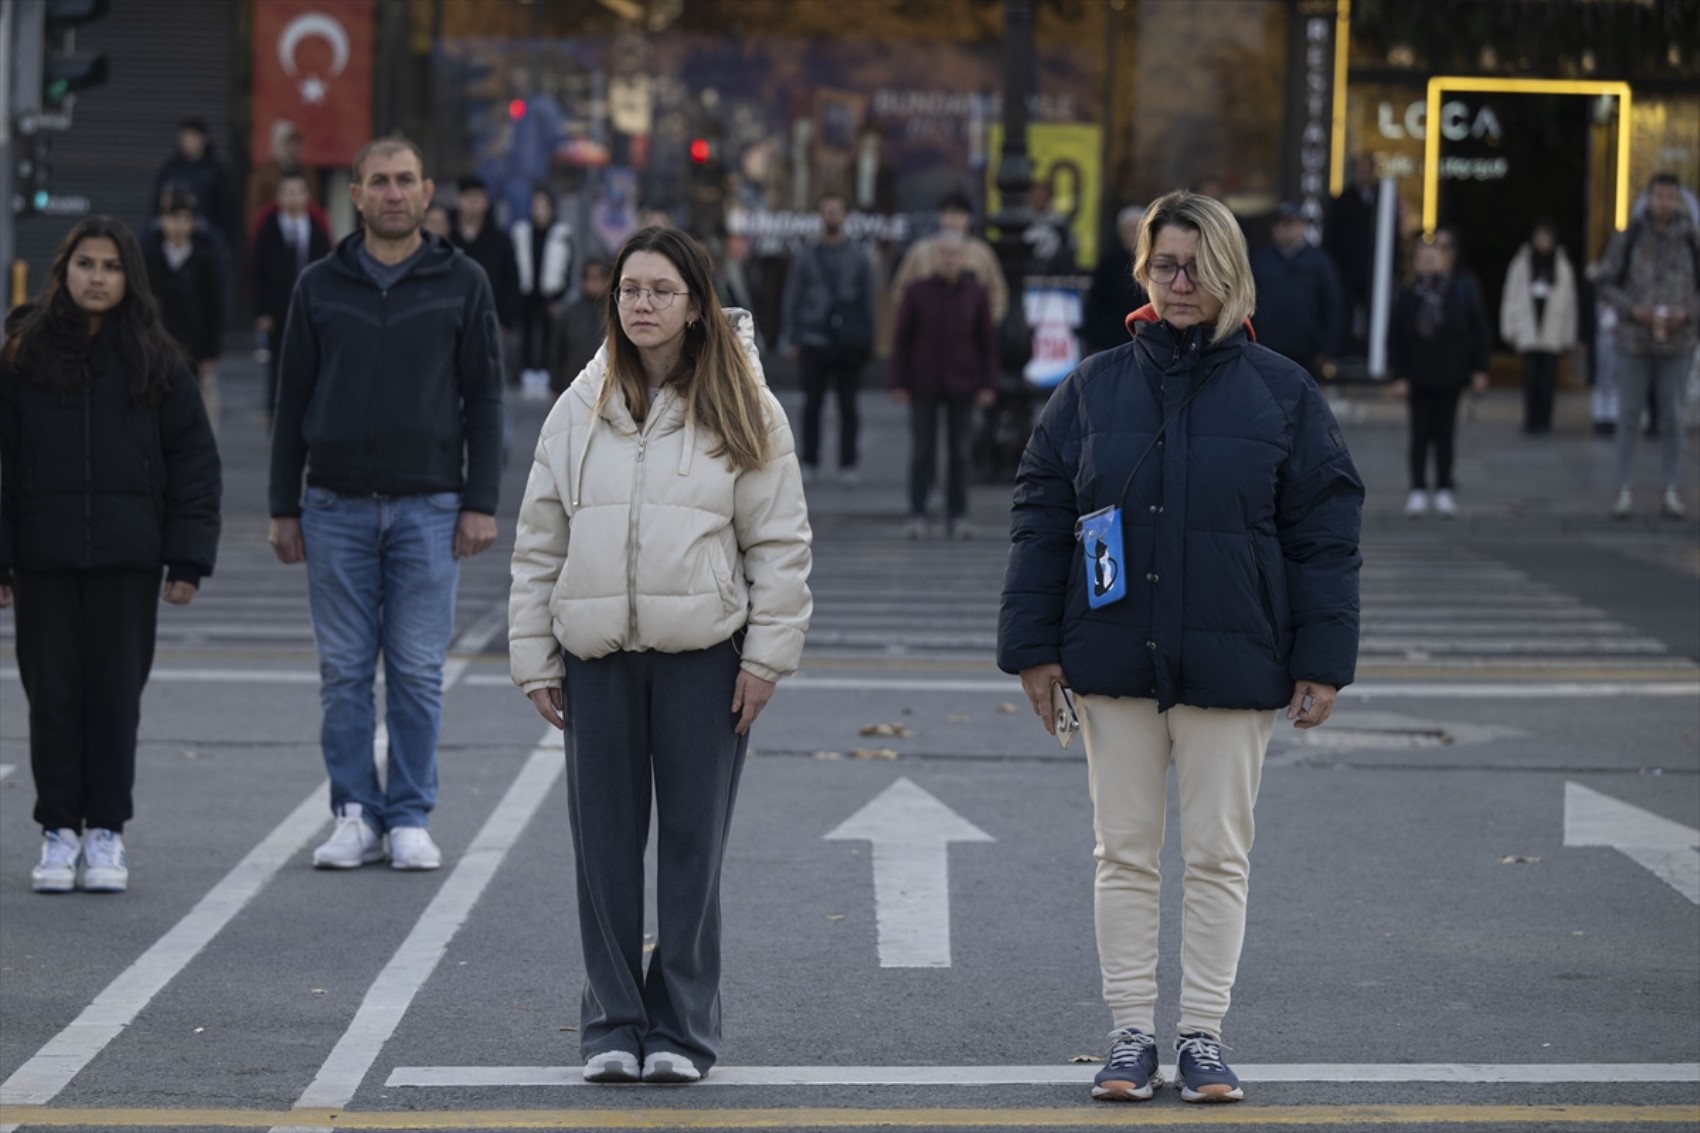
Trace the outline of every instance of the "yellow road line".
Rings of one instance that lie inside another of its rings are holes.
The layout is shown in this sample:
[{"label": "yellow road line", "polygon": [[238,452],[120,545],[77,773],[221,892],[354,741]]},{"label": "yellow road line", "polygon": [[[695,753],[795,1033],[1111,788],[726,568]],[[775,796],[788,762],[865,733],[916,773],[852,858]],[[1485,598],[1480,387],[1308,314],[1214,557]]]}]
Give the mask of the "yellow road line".
[{"label": "yellow road line", "polygon": [[1380,1127],[1433,1125],[1518,1126],[1700,1125],[1700,1105],[1413,1105],[1267,1106],[1241,1105],[1179,1109],[1159,1103],[1142,1107],[1018,1108],[996,1109],[945,1108],[575,1109],[472,1110],[453,1112],[350,1112],[332,1109],[289,1110],[0,1107],[0,1123],[23,1127],[168,1128],[246,1129],[279,1126],[317,1126],[340,1130],[529,1129],[575,1130],[606,1129],[951,1128],[1002,1129],[1229,1126]]}]

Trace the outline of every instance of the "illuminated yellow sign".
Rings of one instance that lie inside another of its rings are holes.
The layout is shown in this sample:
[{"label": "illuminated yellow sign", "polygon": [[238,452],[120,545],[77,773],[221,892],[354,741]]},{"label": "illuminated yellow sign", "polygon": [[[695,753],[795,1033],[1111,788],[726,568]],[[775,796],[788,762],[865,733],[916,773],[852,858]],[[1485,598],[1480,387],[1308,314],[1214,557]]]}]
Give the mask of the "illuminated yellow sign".
[{"label": "illuminated yellow sign", "polygon": [[[1427,89],[1427,123],[1441,123],[1443,96],[1452,92],[1607,96],[1619,99],[1617,174],[1615,209],[1615,227],[1620,230],[1627,227],[1631,201],[1629,189],[1631,132],[1630,127],[1631,90],[1629,84],[1621,82],[1573,80],[1510,79],[1445,76],[1430,78]],[[1437,226],[1440,165],[1440,147],[1443,130],[1429,127],[1426,131],[1423,177],[1422,223],[1425,234],[1432,235]]]}]

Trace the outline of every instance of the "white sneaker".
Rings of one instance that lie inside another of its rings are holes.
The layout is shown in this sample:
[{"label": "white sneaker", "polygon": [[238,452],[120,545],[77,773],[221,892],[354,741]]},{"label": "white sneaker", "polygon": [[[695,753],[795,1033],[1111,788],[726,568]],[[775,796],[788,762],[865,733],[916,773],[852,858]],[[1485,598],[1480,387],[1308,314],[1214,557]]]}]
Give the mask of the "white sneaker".
[{"label": "white sneaker", "polygon": [[636,1055],[625,1051],[609,1051],[591,1057],[584,1066],[583,1075],[585,1081],[597,1083],[623,1083],[639,1081],[640,1069]]},{"label": "white sneaker", "polygon": [[85,892],[106,893],[123,893],[127,888],[128,876],[127,855],[120,835],[114,831],[91,827],[84,842],[84,861],[81,886]]},{"label": "white sneaker", "polygon": [[1627,519],[1631,517],[1633,512],[1633,496],[1631,490],[1626,487],[1621,489],[1612,509],[1612,516],[1617,519]]},{"label": "white sneaker", "polygon": [[1407,516],[1413,518],[1420,517],[1429,510],[1429,496],[1425,489],[1413,489],[1408,496],[1404,511]]},{"label": "white sneaker", "polygon": [[645,1057],[642,1075],[643,1081],[650,1083],[693,1083],[701,1080],[702,1075],[691,1060],[682,1055],[666,1052],[655,1052]]},{"label": "white sneaker", "polygon": [[921,540],[926,538],[928,534],[928,525],[925,517],[912,517],[906,521],[903,530],[904,536],[911,540]]},{"label": "white sneaker", "polygon": [[68,828],[45,831],[39,862],[31,871],[32,887],[36,893],[70,893],[76,886],[78,865],[81,852],[81,841],[77,832]]},{"label": "white sneaker", "polygon": [[362,817],[363,810],[361,804],[347,803],[337,818],[330,838],[313,852],[312,863],[316,869],[352,869],[384,860],[384,851],[381,838]]},{"label": "white sneaker", "polygon": [[1684,518],[1685,510],[1676,488],[1672,486],[1667,488],[1662,499],[1661,512],[1666,518],[1679,519]]},{"label": "white sneaker", "polygon": [[964,521],[957,521],[949,525],[949,537],[954,540],[966,541],[975,538],[975,529],[971,523]]},{"label": "white sneaker", "polygon": [[1444,518],[1453,518],[1457,512],[1456,502],[1450,490],[1442,489],[1435,492],[1434,503],[1436,512]]},{"label": "white sneaker", "polygon": [[388,836],[390,864],[393,869],[409,871],[439,869],[442,862],[441,853],[425,827],[395,827],[390,829]]}]

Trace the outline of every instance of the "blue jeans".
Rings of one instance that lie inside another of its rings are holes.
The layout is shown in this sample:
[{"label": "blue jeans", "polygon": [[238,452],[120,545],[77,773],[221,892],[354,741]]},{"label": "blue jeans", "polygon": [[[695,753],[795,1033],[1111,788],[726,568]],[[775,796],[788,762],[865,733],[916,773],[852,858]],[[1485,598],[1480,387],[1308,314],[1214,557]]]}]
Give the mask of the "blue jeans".
[{"label": "blue jeans", "polygon": [[[459,565],[453,554],[453,539],[462,500],[457,492],[398,497],[347,496],[311,486],[306,492],[302,517],[311,610],[320,661],[322,714],[321,744],[330,781],[332,809],[357,802],[376,832],[402,826],[424,826],[437,796],[436,750],[441,720],[442,673],[452,634]],[[375,724],[374,682],[380,650],[385,664],[389,764],[386,785],[381,787],[373,752]]]}]

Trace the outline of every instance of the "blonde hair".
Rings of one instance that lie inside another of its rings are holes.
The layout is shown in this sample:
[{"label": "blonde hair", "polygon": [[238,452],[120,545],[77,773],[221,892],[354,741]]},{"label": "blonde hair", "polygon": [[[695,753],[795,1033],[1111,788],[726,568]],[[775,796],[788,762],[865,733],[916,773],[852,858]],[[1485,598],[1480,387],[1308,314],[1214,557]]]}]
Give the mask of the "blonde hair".
[{"label": "blonde hair", "polygon": [[1200,289],[1222,303],[1211,342],[1220,342],[1239,330],[1255,309],[1256,293],[1245,241],[1236,217],[1223,205],[1212,198],[1178,189],[1154,201],[1147,210],[1141,226],[1133,270],[1134,278],[1150,293],[1152,288],[1148,266],[1158,234],[1171,224],[1198,233],[1196,264],[1199,274],[1194,282]]},{"label": "blonde hair", "polygon": [[674,383],[684,400],[687,415],[695,424],[719,438],[719,444],[709,455],[725,459],[735,472],[753,471],[766,465],[772,456],[766,409],[760,385],[716,294],[708,254],[694,239],[676,230],[653,227],[637,231],[620,250],[610,276],[611,284],[606,298],[607,342],[610,380],[604,382],[595,407],[600,411],[618,388],[636,420],[646,419],[649,407],[648,383],[636,345],[627,337],[619,318],[618,291],[625,263],[637,251],[661,254],[679,271],[691,301],[696,302],[700,318],[687,329]]}]

